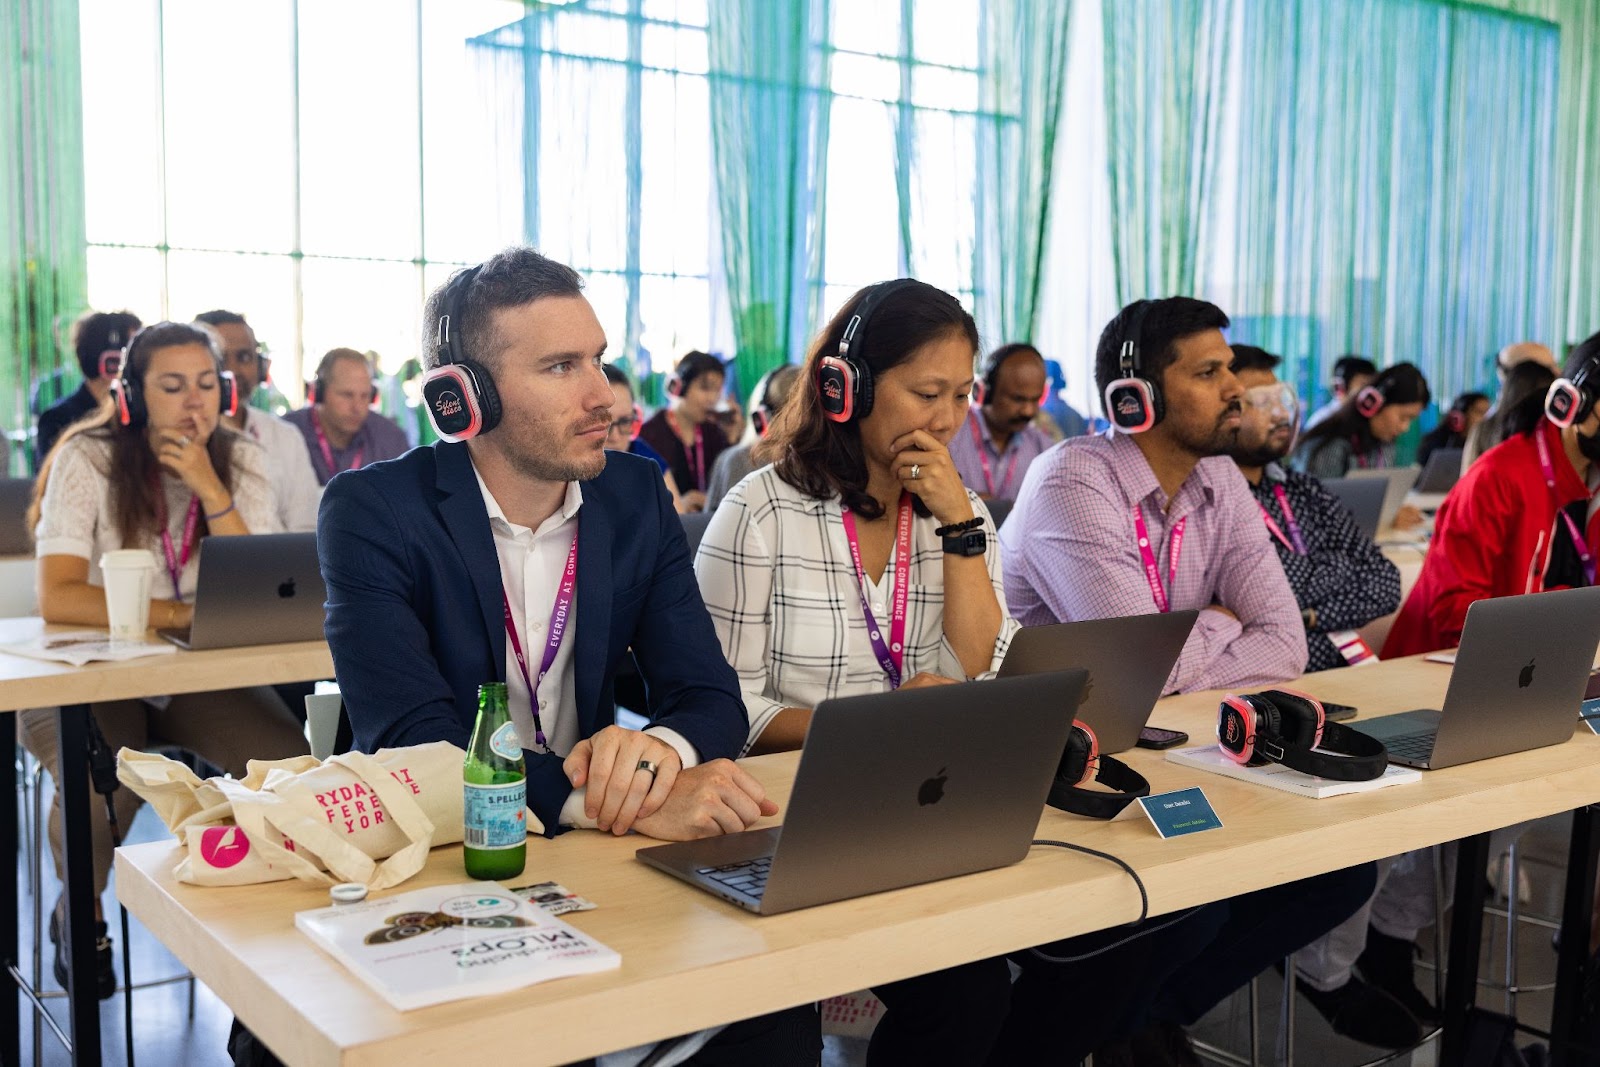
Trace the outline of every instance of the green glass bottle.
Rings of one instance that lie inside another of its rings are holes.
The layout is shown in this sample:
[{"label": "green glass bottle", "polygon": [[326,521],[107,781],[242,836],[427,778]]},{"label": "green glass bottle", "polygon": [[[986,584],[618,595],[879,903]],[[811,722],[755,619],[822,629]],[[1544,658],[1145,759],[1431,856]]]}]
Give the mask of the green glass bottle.
[{"label": "green glass bottle", "polygon": [[467,875],[475,879],[498,880],[520,876],[526,863],[526,771],[520,739],[509,717],[506,683],[492,682],[479,686],[479,709],[464,767],[464,858]]}]

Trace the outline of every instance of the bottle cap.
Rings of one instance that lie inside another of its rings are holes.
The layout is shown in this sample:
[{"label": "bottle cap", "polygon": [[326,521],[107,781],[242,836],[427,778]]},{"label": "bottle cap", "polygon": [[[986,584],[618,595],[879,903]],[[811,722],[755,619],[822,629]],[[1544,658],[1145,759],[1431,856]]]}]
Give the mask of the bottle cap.
[{"label": "bottle cap", "polygon": [[364,900],[368,894],[368,887],[361,883],[350,882],[337,884],[330,888],[330,897],[333,904],[337,905],[358,903]]}]

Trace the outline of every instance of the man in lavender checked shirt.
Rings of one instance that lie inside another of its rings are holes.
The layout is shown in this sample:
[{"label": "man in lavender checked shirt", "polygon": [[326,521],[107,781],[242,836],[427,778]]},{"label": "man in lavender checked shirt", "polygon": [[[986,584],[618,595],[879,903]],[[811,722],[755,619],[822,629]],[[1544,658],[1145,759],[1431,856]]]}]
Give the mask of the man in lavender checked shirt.
[{"label": "man in lavender checked shirt", "polygon": [[[1230,369],[1232,352],[1220,331],[1229,320],[1216,306],[1180,297],[1131,305],[1148,308],[1141,329],[1142,370],[1158,386],[1166,413],[1147,431],[1069,438],[1033,462],[1011,516],[1001,531],[1006,599],[1014,616],[1025,625],[1138,615],[1155,611],[1199,609],[1200,616],[1166,684],[1165,692],[1265,686],[1298,678],[1307,664],[1307,645],[1298,607],[1247,483],[1228,455],[1239,433],[1243,391]],[[1096,371],[1099,390],[1121,375],[1118,358],[1135,310],[1116,317],[1100,340]]]},{"label": "man in lavender checked shirt", "polygon": [[[1200,608],[1200,618],[1167,684],[1167,691],[1269,685],[1297,678],[1306,666],[1307,648],[1298,607],[1247,484],[1228,454],[1240,429],[1243,390],[1232,373],[1226,314],[1210,303],[1182,297],[1137,302],[1116,315],[1101,336],[1096,353],[1096,383],[1103,397],[1114,383],[1106,416],[1129,431],[1063,441],[1031,464],[1015,508],[1000,532],[1007,604],[1024,625]],[[1265,967],[1317,939],[1355,912],[1375,887],[1375,866],[1370,863],[1204,905],[1185,917],[1151,917],[1140,940],[1074,968],[1030,952],[1010,956],[1021,969],[995,1062],[1042,1062],[1055,1037],[1038,1020],[1053,1018],[1047,1008],[1070,1003],[1075,1020],[1093,1020],[1117,1039],[1095,1055],[1095,1062],[1198,1065],[1184,1030]],[[1127,405],[1130,377],[1151,385],[1158,401],[1149,412]],[[1085,939],[1074,939],[1066,956],[1083,956]],[[1128,367],[1124,349],[1130,339],[1138,349]],[[1121,927],[1102,936],[1113,940],[1128,936]]]}]

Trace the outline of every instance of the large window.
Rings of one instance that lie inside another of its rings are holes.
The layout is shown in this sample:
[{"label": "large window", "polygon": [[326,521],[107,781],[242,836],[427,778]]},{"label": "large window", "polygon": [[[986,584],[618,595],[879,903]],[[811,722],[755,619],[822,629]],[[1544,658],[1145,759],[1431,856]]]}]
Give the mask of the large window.
[{"label": "large window", "polygon": [[[707,0],[601,0],[526,8],[514,0],[317,0],[219,4],[206,0],[82,0],[90,298],[95,307],[129,307],[145,318],[186,318],[214,306],[244,311],[275,355],[279,387],[295,399],[305,370],[335,345],[375,351],[389,371],[418,354],[421,301],[456,267],[524,239],[581,270],[614,352],[631,356],[640,371],[663,370],[691,347],[731,354],[732,332],[721,272],[707,72]],[[815,87],[829,107],[823,248],[810,282],[824,317],[859,285],[910,272],[972,300],[979,0],[833,0],[828,20],[829,84]]]},{"label": "large window", "polygon": [[99,308],[128,307],[146,319],[187,317],[217,306],[243,311],[274,354],[279,387],[298,398],[301,372],[332,346],[376,351],[388,370],[417,354],[422,299],[450,270],[521,238],[521,218],[503,218],[485,192],[478,156],[482,123],[467,39],[519,16],[523,5],[509,0],[429,0],[406,6],[387,0],[256,0],[245,5],[196,0],[81,0],[90,302]]}]

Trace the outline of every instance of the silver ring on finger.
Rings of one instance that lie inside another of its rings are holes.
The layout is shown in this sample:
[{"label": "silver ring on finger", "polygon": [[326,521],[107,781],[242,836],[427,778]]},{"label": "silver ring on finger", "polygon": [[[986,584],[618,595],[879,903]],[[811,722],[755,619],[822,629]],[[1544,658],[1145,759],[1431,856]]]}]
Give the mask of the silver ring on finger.
[{"label": "silver ring on finger", "polygon": [[658,774],[658,766],[653,762],[647,759],[640,759],[635,770],[648,772],[651,776],[653,786]]},{"label": "silver ring on finger", "polygon": [[920,478],[920,464],[912,463],[910,470],[910,477],[912,480],[916,480]]}]

